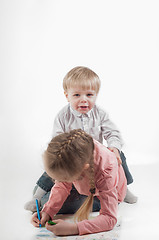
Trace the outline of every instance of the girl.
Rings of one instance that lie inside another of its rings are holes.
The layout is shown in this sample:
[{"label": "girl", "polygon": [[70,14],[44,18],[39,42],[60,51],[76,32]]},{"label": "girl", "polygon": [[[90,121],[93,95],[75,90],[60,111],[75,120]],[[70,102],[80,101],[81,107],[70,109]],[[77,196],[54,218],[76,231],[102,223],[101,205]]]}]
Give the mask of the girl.
[{"label": "girl", "polygon": [[[79,130],[73,130],[68,133],[63,133],[53,138],[49,144],[47,149],[44,154],[44,164],[47,174],[52,178],[56,180],[51,192],[49,200],[44,206],[40,213],[41,217],[41,221],[38,220],[37,213],[33,214],[31,222],[36,227],[38,227],[40,222],[43,226],[46,222],[46,228],[51,231],[56,235],[72,235],[77,234],[81,235],[90,233],[94,233],[112,230],[117,221],[117,212],[118,202],[122,202],[126,194],[127,183],[122,166],[117,163],[115,155],[104,146],[82,130],[78,129]],[[54,215],[58,213],[69,194],[72,187],[72,183],[79,193],[88,196],[85,201],[75,214],[75,217],[78,221],[74,223],[70,223],[60,220],[53,220],[58,224],[54,225],[49,225],[47,221],[54,218]],[[99,216],[93,219],[89,220],[88,219],[89,214],[92,209],[93,198],[96,196],[99,199],[101,207]]]}]

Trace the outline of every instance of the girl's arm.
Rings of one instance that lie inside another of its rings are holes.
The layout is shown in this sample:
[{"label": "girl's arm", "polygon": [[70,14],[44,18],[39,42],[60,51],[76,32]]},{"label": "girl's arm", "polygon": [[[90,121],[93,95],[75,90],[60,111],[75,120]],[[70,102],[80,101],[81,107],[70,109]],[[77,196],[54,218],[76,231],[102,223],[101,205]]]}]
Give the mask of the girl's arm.
[{"label": "girl's arm", "polygon": [[79,234],[77,225],[76,223],[72,223],[64,221],[60,219],[56,220],[53,221],[57,224],[55,225],[48,225],[50,224],[46,223],[46,228],[50,231],[54,233],[56,235],[66,235],[64,236],[69,235],[77,235]]},{"label": "girl's arm", "polygon": [[100,194],[99,199],[101,204],[101,208],[100,213],[96,218],[89,220],[84,220],[78,223],[77,224],[79,232],[79,235],[94,233],[96,233],[104,231],[108,231],[113,229],[117,221],[117,209],[118,205],[117,194],[115,187],[113,187],[113,189],[105,191],[103,190]]},{"label": "girl's arm", "polygon": [[118,201],[123,201],[124,198],[126,193],[127,184],[124,172],[121,165],[119,167],[115,157],[115,155],[110,152],[109,151],[109,156],[104,156],[102,157],[106,159],[101,163],[105,165],[104,170],[99,170],[96,177],[96,188],[98,189],[99,193],[99,198],[101,205],[100,215],[93,219],[89,220],[84,220],[78,223],[77,224],[79,232],[80,235],[105,231],[109,231],[109,230],[113,229],[117,221],[117,217]]},{"label": "girl's arm", "polygon": [[55,181],[55,185],[52,187],[49,199],[47,203],[44,206],[42,210],[42,212],[46,212],[53,220],[54,215],[60,210],[63,204],[67,198],[70,193],[70,192],[72,188],[72,183],[56,182]]}]

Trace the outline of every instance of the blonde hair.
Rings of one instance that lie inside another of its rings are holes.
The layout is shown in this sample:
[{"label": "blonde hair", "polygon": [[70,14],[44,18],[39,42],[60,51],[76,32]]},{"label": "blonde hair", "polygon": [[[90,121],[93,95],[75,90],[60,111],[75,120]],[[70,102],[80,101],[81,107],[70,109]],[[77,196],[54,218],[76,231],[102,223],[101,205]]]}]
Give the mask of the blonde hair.
[{"label": "blonde hair", "polygon": [[100,80],[97,74],[90,69],[86,67],[79,66],[70,70],[66,75],[63,80],[63,87],[65,92],[66,92],[72,87],[76,87],[80,88],[84,90],[90,89],[93,90],[98,94],[100,87]]},{"label": "blonde hair", "polygon": [[69,133],[63,133],[53,138],[49,144],[47,149],[44,154],[44,164],[46,169],[51,173],[56,173],[56,171],[63,170],[65,171],[66,175],[70,176],[74,176],[77,174],[82,173],[84,167],[87,162],[89,165],[89,172],[90,190],[90,194],[82,205],[78,210],[75,215],[75,219],[79,221],[84,219],[88,219],[89,214],[92,209],[93,203],[93,194],[95,193],[94,172],[94,161],[93,157],[94,145],[92,137],[80,129],[70,131]]}]

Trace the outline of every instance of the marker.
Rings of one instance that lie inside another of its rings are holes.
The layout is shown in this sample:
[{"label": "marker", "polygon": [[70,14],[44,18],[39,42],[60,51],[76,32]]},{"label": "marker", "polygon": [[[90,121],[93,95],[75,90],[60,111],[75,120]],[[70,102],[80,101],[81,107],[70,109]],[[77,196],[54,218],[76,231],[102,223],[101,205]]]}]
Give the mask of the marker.
[{"label": "marker", "polygon": [[58,223],[54,223],[54,222],[50,220],[49,219],[48,224],[52,225],[56,225]]},{"label": "marker", "polygon": [[[36,198],[36,203],[37,213],[39,221],[41,220],[40,215],[38,203],[38,200]],[[40,227],[42,227],[40,223],[39,226]]]}]

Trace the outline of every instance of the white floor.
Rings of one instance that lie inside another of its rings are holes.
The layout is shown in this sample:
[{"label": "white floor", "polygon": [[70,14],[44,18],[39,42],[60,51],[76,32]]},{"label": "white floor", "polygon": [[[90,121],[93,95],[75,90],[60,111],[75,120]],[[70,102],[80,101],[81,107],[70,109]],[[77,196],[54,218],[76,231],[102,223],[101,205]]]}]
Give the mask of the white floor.
[{"label": "white floor", "polygon": [[[133,205],[122,203],[119,207],[119,215],[122,216],[122,224],[120,238],[122,240],[137,240],[144,239],[148,240],[159,239],[159,168],[159,164],[155,164],[149,165],[134,165],[130,166],[130,168],[135,180],[133,184],[128,188],[131,190],[139,197],[138,203]],[[32,185],[34,181],[38,176],[34,176],[35,179],[33,179],[33,175],[34,169],[28,170],[25,165],[24,167],[14,169],[14,167],[10,168],[7,172],[3,167],[0,177],[2,178],[1,182],[0,211],[0,238],[4,240],[31,240],[35,231],[34,227],[30,223],[31,214],[23,209],[23,204],[27,201],[31,194]]]},{"label": "white floor", "polygon": [[159,164],[154,164],[152,165],[130,166],[135,180],[131,187],[128,187],[136,193],[139,198],[137,204],[131,205],[125,204],[121,204],[119,210],[122,217],[122,223],[121,240],[137,240],[141,239],[148,240],[159,239],[159,185],[158,187],[159,181]]}]

